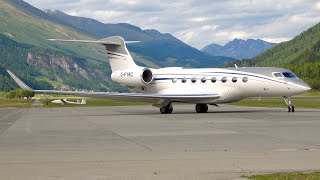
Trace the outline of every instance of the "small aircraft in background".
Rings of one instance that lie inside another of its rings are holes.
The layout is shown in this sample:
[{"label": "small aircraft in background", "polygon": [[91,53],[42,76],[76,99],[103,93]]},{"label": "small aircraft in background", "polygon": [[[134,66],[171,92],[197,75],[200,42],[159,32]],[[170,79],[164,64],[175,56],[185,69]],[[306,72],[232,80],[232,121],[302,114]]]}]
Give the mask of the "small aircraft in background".
[{"label": "small aircraft in background", "polygon": [[70,101],[69,101],[66,99],[60,99],[51,101],[52,103],[57,104],[70,104],[85,105],[86,103],[86,99],[82,98],[84,99],[77,99],[77,100],[76,102]]},{"label": "small aircraft in background", "polygon": [[134,41],[128,42],[121,37],[117,36],[111,37],[95,41],[89,40],[72,40],[50,39],[51,41],[64,42],[91,43],[99,44],[105,47],[107,52],[106,54],[112,70],[111,79],[115,82],[132,89],[138,93],[119,93],[97,92],[66,91],[48,90],[33,90],[23,82],[9,70],[6,70],[10,75],[19,85],[23,89],[32,91],[36,93],[59,94],[73,95],[81,97],[86,97],[143,102],[148,102],[159,108],[162,114],[169,114],[173,112],[172,102],[190,103],[195,104],[195,109],[197,113],[206,113],[208,110],[208,105],[212,105],[216,106],[219,104],[235,102],[248,97],[269,97],[282,96],[288,107],[288,112],[294,112],[295,110],[291,100],[292,96],[309,91],[312,88],[288,69],[273,67],[245,67],[225,68],[195,68],[169,67],[156,69],[138,66],[134,61],[126,47],[126,43],[135,43]]}]

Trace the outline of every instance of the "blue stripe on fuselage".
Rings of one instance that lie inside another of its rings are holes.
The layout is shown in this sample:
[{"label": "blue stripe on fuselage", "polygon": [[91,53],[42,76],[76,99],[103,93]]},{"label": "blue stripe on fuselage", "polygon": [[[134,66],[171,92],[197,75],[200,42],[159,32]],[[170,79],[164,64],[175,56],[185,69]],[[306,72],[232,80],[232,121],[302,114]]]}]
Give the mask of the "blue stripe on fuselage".
[{"label": "blue stripe on fuselage", "polygon": [[[255,75],[246,74],[242,73],[238,73],[226,72],[199,72],[202,73],[207,73],[216,74],[214,73],[223,74],[227,74],[242,75],[254,77],[263,79],[276,82],[283,84],[285,84],[285,82],[278,81],[273,79],[263,77]],[[171,80],[174,78],[156,78],[154,80]],[[190,76],[194,75],[193,76],[197,74],[173,74],[176,75],[192,75]],[[184,79],[182,78],[176,78],[179,79]],[[165,75],[169,75],[167,74],[162,74]],[[159,75],[161,74],[156,74]],[[189,79],[191,78],[186,78]]]}]

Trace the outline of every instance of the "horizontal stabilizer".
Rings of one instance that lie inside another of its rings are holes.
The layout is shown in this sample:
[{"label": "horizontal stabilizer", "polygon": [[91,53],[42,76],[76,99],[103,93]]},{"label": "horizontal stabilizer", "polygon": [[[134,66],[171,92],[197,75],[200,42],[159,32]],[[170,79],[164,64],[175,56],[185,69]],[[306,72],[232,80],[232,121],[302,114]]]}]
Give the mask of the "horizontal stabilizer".
[{"label": "horizontal stabilizer", "polygon": [[[48,39],[49,41],[64,42],[70,42],[87,43],[92,43],[104,45],[110,45],[119,46],[123,45],[123,41],[126,44],[137,43],[141,41],[124,41],[123,38],[116,36],[112,36],[114,37],[110,37],[98,40],[74,40],[58,39]],[[121,39],[120,41],[118,40]]]},{"label": "horizontal stabilizer", "polygon": [[92,40],[73,40],[57,39],[47,39],[50,41],[65,42],[73,42],[88,43],[92,43],[104,45],[112,45],[121,46],[121,44],[117,42],[111,42],[99,40],[96,41]]}]

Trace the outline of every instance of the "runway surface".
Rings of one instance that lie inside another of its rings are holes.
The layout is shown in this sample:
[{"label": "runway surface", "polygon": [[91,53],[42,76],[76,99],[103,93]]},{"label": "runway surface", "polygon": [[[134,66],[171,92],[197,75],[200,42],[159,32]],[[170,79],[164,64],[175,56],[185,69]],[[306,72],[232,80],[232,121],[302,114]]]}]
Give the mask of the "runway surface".
[{"label": "runway surface", "polygon": [[232,106],[210,107],[208,114],[196,114],[193,106],[187,105],[175,106],[174,113],[169,115],[161,115],[157,108],[146,106],[124,107],[60,108],[0,109],[0,179],[140,179],[236,179],[243,175],[248,175],[252,173],[263,173],[320,170],[320,110],[296,109],[296,113],[287,113],[286,109],[243,107]]}]

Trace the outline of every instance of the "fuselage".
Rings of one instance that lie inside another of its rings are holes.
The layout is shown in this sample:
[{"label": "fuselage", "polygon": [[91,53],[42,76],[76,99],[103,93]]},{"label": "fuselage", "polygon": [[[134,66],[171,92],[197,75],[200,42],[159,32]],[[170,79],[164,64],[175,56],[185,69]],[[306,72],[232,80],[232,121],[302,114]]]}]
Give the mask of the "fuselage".
[{"label": "fuselage", "polygon": [[153,75],[153,80],[150,84],[140,87],[136,87],[135,90],[141,93],[173,94],[211,94],[213,93],[221,95],[219,99],[209,99],[190,103],[197,103],[216,104],[234,102],[249,97],[259,97],[282,96],[291,96],[303,93],[310,90],[311,87],[289,70],[281,68],[255,67],[235,68],[203,68],[191,69],[175,67],[170,68],[152,69]]}]

